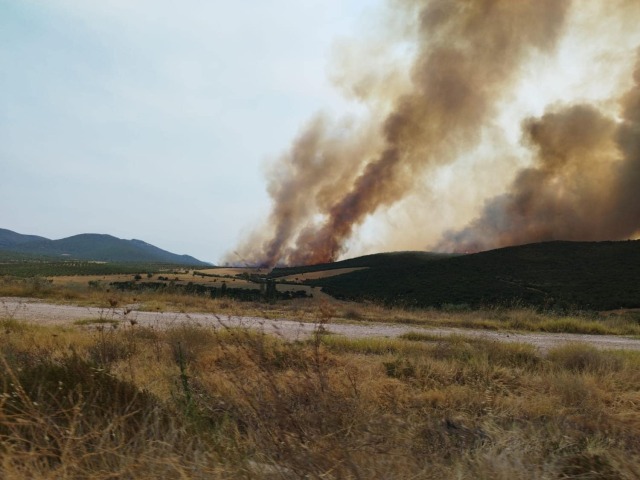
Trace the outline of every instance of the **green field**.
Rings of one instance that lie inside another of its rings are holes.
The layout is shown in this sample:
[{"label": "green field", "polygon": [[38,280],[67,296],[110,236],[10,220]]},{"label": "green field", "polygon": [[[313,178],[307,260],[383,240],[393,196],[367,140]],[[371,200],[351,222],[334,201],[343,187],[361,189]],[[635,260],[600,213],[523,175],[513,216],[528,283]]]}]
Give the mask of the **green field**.
[{"label": "green field", "polygon": [[7,275],[25,278],[37,276],[46,277],[81,275],[109,275],[120,274],[155,273],[179,271],[193,267],[181,265],[157,263],[115,263],[84,261],[75,261],[25,260],[0,263],[0,275]]}]

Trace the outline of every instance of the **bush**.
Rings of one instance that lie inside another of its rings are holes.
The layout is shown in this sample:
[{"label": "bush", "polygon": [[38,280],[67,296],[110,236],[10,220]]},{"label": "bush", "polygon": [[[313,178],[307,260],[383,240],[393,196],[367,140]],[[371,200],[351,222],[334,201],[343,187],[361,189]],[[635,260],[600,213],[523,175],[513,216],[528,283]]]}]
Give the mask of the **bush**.
[{"label": "bush", "polygon": [[119,334],[112,328],[116,325],[114,323],[108,331],[102,324],[97,327],[97,337],[94,343],[88,347],[88,352],[89,360],[94,363],[103,367],[108,366],[121,360],[125,360],[131,357],[135,352],[135,343],[131,342],[132,336]]},{"label": "bush", "polygon": [[580,344],[572,344],[552,349],[548,355],[548,359],[556,365],[566,370],[580,373],[584,372],[595,373],[601,373],[620,370],[623,364],[622,359],[607,352],[603,352],[591,346]]},{"label": "bush", "polygon": [[43,360],[31,365],[22,363],[23,367],[17,370],[6,370],[2,376],[4,402],[1,413],[0,439],[6,448],[22,451],[26,449],[51,468],[73,459],[67,458],[71,453],[76,467],[93,469],[105,461],[113,462],[119,449],[140,441],[140,432],[152,425],[156,428],[158,424],[170,425],[170,417],[162,410],[158,401],[152,395],[141,391],[134,385],[116,378],[95,364],[84,360],[74,353],[57,361]]}]

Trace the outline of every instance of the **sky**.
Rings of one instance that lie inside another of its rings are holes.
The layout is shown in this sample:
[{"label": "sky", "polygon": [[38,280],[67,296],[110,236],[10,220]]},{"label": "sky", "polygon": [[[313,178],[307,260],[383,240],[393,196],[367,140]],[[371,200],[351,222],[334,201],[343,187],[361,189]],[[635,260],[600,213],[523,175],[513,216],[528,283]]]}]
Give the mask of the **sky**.
[{"label": "sky", "polygon": [[[137,238],[167,250],[215,263],[314,261],[307,253],[329,252],[330,259],[394,250],[459,250],[461,236],[482,236],[473,248],[496,248],[503,232],[531,224],[528,213],[519,222],[505,214],[518,210],[500,198],[517,198],[518,179],[544,171],[543,144],[532,144],[527,128],[541,124],[564,137],[579,118],[568,113],[571,106],[588,105],[622,129],[633,126],[632,99],[640,87],[633,74],[640,61],[640,3],[636,0],[599,0],[461,3],[418,0],[182,0],[0,0],[0,228],[57,239],[83,233],[103,233],[126,239]],[[553,224],[567,225],[563,218],[616,195],[590,198],[588,193],[624,188],[624,175],[612,183],[599,182],[596,168],[583,157],[574,177],[544,177],[544,182],[560,185],[539,206],[542,237],[523,235],[518,242],[575,238]],[[616,152],[592,159],[597,163],[609,159],[607,168],[625,171],[621,150],[621,130],[608,139]],[[396,142],[386,127],[406,116],[407,135]],[[597,239],[639,238],[635,213],[630,232],[602,233]],[[548,28],[550,49],[535,44],[537,27]],[[576,193],[576,203],[566,203],[554,193],[567,190]],[[467,99],[437,112],[450,90],[452,99]],[[431,138],[423,134],[437,127],[448,133]],[[476,102],[482,115],[468,117],[468,108]],[[542,184],[535,184],[530,197],[539,198]],[[453,51],[458,59],[449,66],[446,61]],[[637,195],[623,198],[635,207]],[[495,69],[506,72],[504,78],[491,74]],[[609,230],[584,224],[588,231]],[[387,165],[384,158],[400,159]]]},{"label": "sky", "polygon": [[178,254],[187,254],[216,263],[254,227],[264,221],[270,208],[264,177],[265,167],[282,153],[315,111],[337,116],[352,107],[332,83],[328,70],[339,43],[367,25],[365,19],[378,8],[379,0],[263,0],[220,1],[116,0],[0,0],[0,228],[57,239],[81,233],[107,233],[124,239],[137,238]]}]

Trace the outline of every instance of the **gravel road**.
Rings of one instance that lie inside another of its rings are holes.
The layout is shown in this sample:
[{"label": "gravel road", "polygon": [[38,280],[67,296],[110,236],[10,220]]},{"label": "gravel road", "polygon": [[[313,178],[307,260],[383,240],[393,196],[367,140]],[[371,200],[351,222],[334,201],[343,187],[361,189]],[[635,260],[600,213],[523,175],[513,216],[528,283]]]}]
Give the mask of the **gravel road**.
[{"label": "gravel road", "polygon": [[[219,327],[223,326],[256,328],[291,340],[308,338],[318,326],[312,323],[304,323],[290,319],[268,319],[257,317],[228,316],[205,313],[142,312],[134,309],[127,313],[123,307],[114,309],[50,304],[33,299],[6,297],[0,297],[0,318],[8,318],[45,325],[70,325],[79,320],[100,319],[111,320],[128,324],[132,322],[141,326],[152,326],[156,328],[166,328],[187,323],[205,326]],[[397,337],[408,332],[420,332],[432,335],[448,336],[454,334],[469,337],[505,342],[524,343],[533,345],[543,352],[562,344],[578,342],[605,349],[621,349],[640,350],[640,340],[618,336],[600,335],[533,333],[518,333],[443,327],[437,328],[409,326],[398,324],[364,323],[357,324],[331,323],[325,327],[329,332],[352,338],[373,337]]]}]

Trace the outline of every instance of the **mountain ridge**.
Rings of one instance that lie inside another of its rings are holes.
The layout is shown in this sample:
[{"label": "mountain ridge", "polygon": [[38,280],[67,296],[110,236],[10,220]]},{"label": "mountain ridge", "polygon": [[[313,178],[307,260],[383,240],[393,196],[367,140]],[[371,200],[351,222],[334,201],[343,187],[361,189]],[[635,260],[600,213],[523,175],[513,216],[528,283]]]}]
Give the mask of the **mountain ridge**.
[{"label": "mountain ridge", "polygon": [[0,228],[0,251],[22,254],[81,260],[116,262],[156,262],[200,266],[208,266],[212,264],[197,259],[189,255],[175,254],[138,239],[126,240],[108,234],[84,233],[56,240],[49,239],[41,236],[21,234],[7,229]]}]

